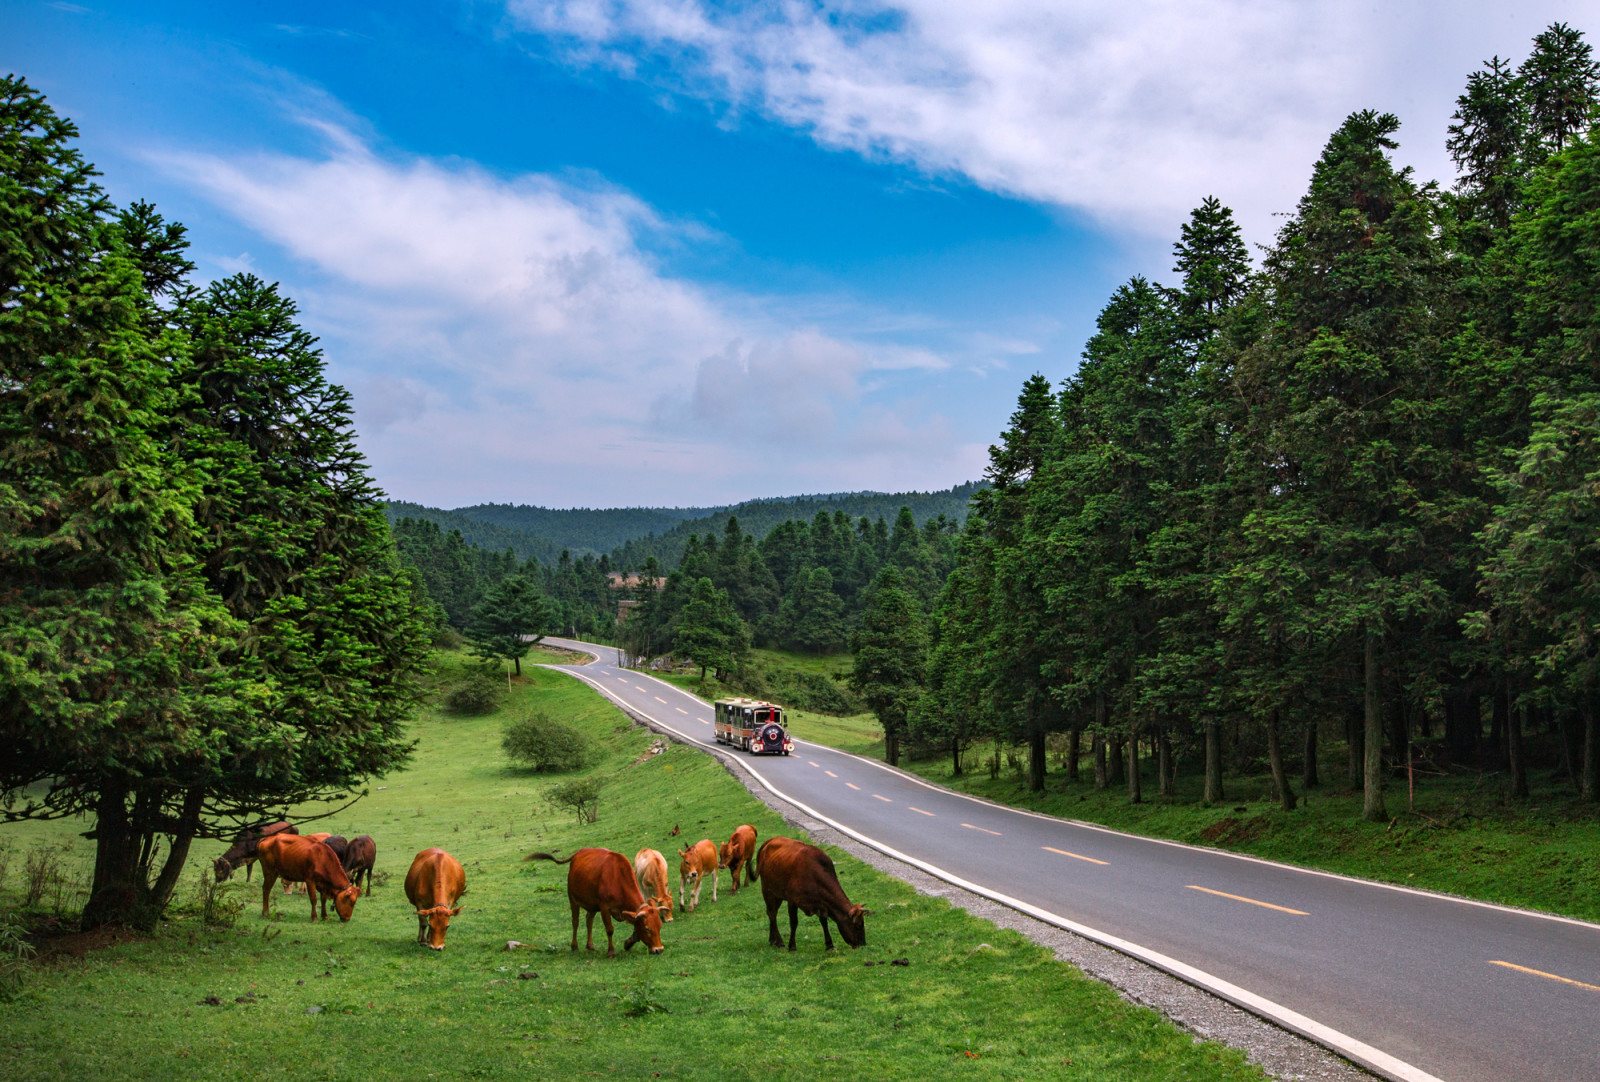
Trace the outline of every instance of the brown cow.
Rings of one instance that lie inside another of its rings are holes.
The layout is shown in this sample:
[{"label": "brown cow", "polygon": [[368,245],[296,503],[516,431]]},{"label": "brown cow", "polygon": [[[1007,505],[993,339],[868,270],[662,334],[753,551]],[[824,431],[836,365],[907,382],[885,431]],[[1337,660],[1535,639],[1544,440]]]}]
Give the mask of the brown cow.
[{"label": "brown cow", "polygon": [[[709,873],[713,879],[713,902],[717,901],[718,851],[716,844],[708,839],[703,839],[690,848],[679,851],[680,861],[680,907],[690,913],[696,908],[704,876]],[[692,897],[687,894],[687,887],[693,885]]]},{"label": "brown cow", "polygon": [[467,888],[463,866],[452,856],[439,848],[428,848],[416,855],[406,878],[404,886],[407,898],[416,910],[418,921],[417,942],[435,950],[442,950],[450,919],[460,913],[462,907],[456,904]]},{"label": "brown cow", "polygon": [[370,893],[372,886],[371,881],[373,868],[375,864],[376,848],[374,840],[370,836],[360,835],[350,841],[342,861],[344,867],[353,882],[361,885],[363,872],[366,878],[364,889]]},{"label": "brown cow", "polygon": [[271,887],[278,878],[305,884],[312,909],[312,920],[316,922],[319,890],[322,903],[322,919],[326,920],[327,902],[331,894],[340,921],[349,921],[360,892],[359,887],[351,884],[336,856],[327,846],[303,837],[280,833],[264,839],[258,844],[258,857],[263,867],[263,917],[268,917]]},{"label": "brown cow", "polygon": [[627,951],[637,942],[643,942],[653,956],[664,950],[660,940],[661,922],[658,908],[644,899],[632,867],[623,854],[600,848],[583,848],[564,860],[543,852],[530,854],[526,860],[545,860],[570,865],[567,882],[572,924],[571,950],[577,951],[577,935],[580,907],[587,913],[587,949],[593,951],[593,928],[595,913],[601,914],[608,941],[607,958],[614,958],[613,918],[630,922],[635,930],[623,945]]},{"label": "brown cow", "polygon": [[672,899],[670,891],[667,866],[664,857],[659,851],[649,848],[638,850],[635,858],[634,867],[637,880],[650,903],[657,905],[662,912],[664,922],[672,922]]},{"label": "brown cow", "polygon": [[346,852],[349,844],[347,839],[338,835],[332,835],[322,839],[323,844],[332,849],[343,865]]},{"label": "brown cow", "polygon": [[775,837],[764,844],[749,865],[749,882],[753,883],[760,877],[769,920],[769,944],[783,946],[776,917],[780,904],[787,902],[790,927],[788,950],[796,950],[797,909],[820,918],[827,951],[834,947],[828,928],[828,918],[834,920],[847,944],[857,948],[865,945],[864,917],[872,911],[850,903],[838,881],[833,862],[827,854],[815,846],[785,837]]},{"label": "brown cow", "polygon": [[730,869],[731,890],[736,893],[740,886],[741,868],[756,852],[757,832],[753,826],[745,824],[737,827],[729,841],[721,845],[719,851],[719,866]]},{"label": "brown cow", "polygon": [[245,866],[248,883],[256,858],[257,845],[262,838],[279,833],[298,834],[298,827],[284,820],[274,823],[246,828],[237,835],[229,849],[214,861],[214,874],[216,882],[225,882],[240,865]]}]

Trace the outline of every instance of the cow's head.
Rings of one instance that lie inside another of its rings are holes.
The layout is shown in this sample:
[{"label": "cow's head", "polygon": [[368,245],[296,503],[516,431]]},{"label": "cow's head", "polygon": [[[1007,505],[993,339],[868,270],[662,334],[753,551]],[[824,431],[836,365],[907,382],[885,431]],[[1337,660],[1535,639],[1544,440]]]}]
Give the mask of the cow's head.
[{"label": "cow's head", "polygon": [[419,917],[428,917],[427,947],[434,950],[443,950],[445,945],[445,935],[451,918],[463,911],[461,906],[438,905],[428,909],[417,909]]},{"label": "cow's head", "polygon": [[847,944],[853,948],[865,947],[866,941],[864,917],[872,912],[859,905],[851,905],[846,914],[846,920],[835,920],[838,927]]},{"label": "cow's head", "polygon": [[679,850],[680,862],[680,877],[691,882],[697,879],[701,874],[698,861],[693,859],[694,850],[690,849]]},{"label": "cow's head", "polygon": [[335,907],[341,921],[348,921],[352,916],[355,904],[360,895],[360,889],[357,885],[351,884],[336,894],[334,899]]},{"label": "cow's head", "polygon": [[673,906],[670,890],[666,897],[653,897],[648,901],[657,907],[661,913],[661,918],[663,922],[673,922],[672,908]]},{"label": "cow's head", "polygon": [[217,883],[225,882],[230,876],[233,870],[233,864],[226,856],[215,858],[213,867],[214,871],[214,878]]},{"label": "cow's head", "polygon": [[719,849],[718,868],[727,868],[733,858],[733,846],[731,842],[725,842],[720,844]]},{"label": "cow's head", "polygon": [[663,953],[664,948],[660,938],[662,923],[658,906],[647,901],[641,908],[635,911],[622,911],[622,917],[633,923],[634,933],[624,943],[625,950],[629,950],[637,942],[644,943],[652,955]]}]

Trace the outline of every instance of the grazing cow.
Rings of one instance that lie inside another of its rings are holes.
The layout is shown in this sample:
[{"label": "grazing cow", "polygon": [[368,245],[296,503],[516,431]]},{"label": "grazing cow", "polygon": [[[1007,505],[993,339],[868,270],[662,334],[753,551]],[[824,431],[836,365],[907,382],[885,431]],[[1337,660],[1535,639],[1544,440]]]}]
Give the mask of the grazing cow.
[{"label": "grazing cow", "polygon": [[450,919],[460,913],[462,907],[456,904],[467,888],[463,866],[452,856],[439,848],[428,848],[416,854],[404,884],[407,897],[416,910],[418,921],[417,942],[435,950],[442,950]]},{"label": "grazing cow", "polygon": [[790,927],[788,950],[796,950],[797,908],[808,916],[817,915],[821,921],[826,951],[834,947],[828,927],[828,918],[833,918],[847,944],[857,948],[865,945],[864,917],[870,910],[851,904],[840,886],[832,859],[818,847],[789,838],[775,837],[764,844],[749,865],[749,883],[760,878],[769,919],[769,944],[783,946],[776,917],[780,904],[787,902]]},{"label": "grazing cow", "polygon": [[286,821],[279,822],[246,828],[237,835],[229,849],[214,861],[214,876],[218,883],[226,881],[237,867],[244,865],[248,883],[256,859],[257,845],[262,838],[280,833],[298,834],[298,827]]},{"label": "grazing cow", "polygon": [[351,883],[334,853],[325,845],[302,836],[279,834],[262,840],[258,846],[258,857],[263,867],[263,917],[268,916],[272,884],[279,878],[304,884],[312,907],[312,921],[318,920],[317,905],[320,891],[322,906],[322,919],[326,920],[327,901],[332,896],[340,921],[349,921],[361,890]]},{"label": "grazing cow", "polygon": [[[709,873],[713,879],[713,902],[717,901],[718,851],[717,845],[708,839],[703,839],[690,848],[679,851],[680,861],[680,907],[690,913],[696,908],[704,876]],[[687,889],[692,883],[692,896],[687,895]]]},{"label": "grazing cow", "polygon": [[630,922],[635,930],[623,945],[627,951],[637,942],[643,942],[653,956],[664,950],[660,940],[661,922],[658,908],[644,899],[632,867],[623,854],[600,848],[583,848],[564,860],[543,852],[530,854],[526,860],[545,860],[570,865],[567,882],[572,924],[571,950],[577,951],[577,935],[580,907],[587,913],[587,949],[593,951],[593,928],[595,913],[601,914],[608,941],[607,958],[614,958],[613,918]]},{"label": "grazing cow", "polygon": [[366,878],[364,889],[370,893],[372,886],[371,880],[376,854],[375,842],[370,836],[362,835],[351,840],[345,852],[342,863],[352,881],[361,886],[363,872]]},{"label": "grazing cow", "polygon": [[645,848],[638,851],[635,858],[634,867],[637,880],[648,901],[662,910],[664,922],[672,922],[672,900],[670,890],[667,865],[662,854],[655,849]]},{"label": "grazing cow", "polygon": [[340,835],[332,835],[322,839],[322,843],[332,849],[343,865],[349,841]]},{"label": "grazing cow", "polygon": [[737,827],[729,841],[721,845],[719,851],[719,866],[730,869],[731,890],[736,893],[740,886],[741,867],[755,854],[757,837],[757,833],[754,827],[748,824]]}]

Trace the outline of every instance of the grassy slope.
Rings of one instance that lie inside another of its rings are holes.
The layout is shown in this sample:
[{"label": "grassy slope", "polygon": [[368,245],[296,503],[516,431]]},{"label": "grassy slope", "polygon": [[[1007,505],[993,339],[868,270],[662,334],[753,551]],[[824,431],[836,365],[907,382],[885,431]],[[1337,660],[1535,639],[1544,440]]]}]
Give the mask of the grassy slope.
[{"label": "grassy slope", "polygon": [[[534,668],[499,715],[476,719],[419,718],[417,762],[325,827],[345,834],[372,833],[389,881],[359,903],[351,923],[310,924],[304,898],[275,899],[280,920],[260,919],[260,892],[232,931],[206,930],[192,918],[170,922],[158,937],[43,965],[6,1013],[0,1077],[8,1079],[437,1077],[904,1078],[1260,1079],[1236,1052],[1196,1041],[1147,1010],[1133,1007],[1031,944],[836,853],[842,882],[853,899],[871,907],[868,948],[824,955],[815,921],[803,925],[798,954],[770,949],[758,890],[727,894],[666,926],[664,954],[571,955],[563,869],[521,861],[526,851],[602,844],[631,854],[643,844],[671,853],[672,841],[725,836],[740,822],[752,822],[764,837],[790,832],[712,759],[682,746],[640,761],[653,738],[571,677]],[[507,769],[497,745],[505,715],[535,707],[580,725],[606,748],[595,772],[610,779],[597,823],[583,827],[550,813],[537,796],[551,782]],[[412,853],[434,843],[454,852],[466,866],[470,890],[440,955],[414,945],[415,921],[398,885]],[[62,831],[32,823],[0,832],[16,848]],[[670,1011],[631,1018],[624,1009],[643,998]],[[535,950],[504,951],[508,938],[535,945]],[[208,994],[222,998],[223,1006],[197,1005]],[[880,964],[903,956],[908,968]]]},{"label": "grassy slope", "polygon": [[[1408,809],[1405,781],[1397,781],[1385,796],[1393,824],[1361,821],[1361,793],[1343,788],[1343,757],[1326,757],[1323,776],[1328,785],[1311,793],[1294,812],[1284,813],[1272,797],[1270,776],[1227,779],[1227,802],[1214,807],[1202,806],[1203,777],[1181,772],[1176,798],[1156,798],[1152,768],[1146,766],[1144,804],[1130,805],[1123,788],[1095,792],[1087,759],[1081,783],[1068,783],[1064,767],[1053,761],[1044,794],[1032,794],[1007,765],[995,780],[983,769],[955,779],[948,757],[900,764],[928,780],[1001,803],[1151,836],[1223,848],[1284,862],[1600,921],[1600,810],[1575,803],[1563,778],[1541,775],[1532,779],[1533,798],[1523,807],[1505,803],[1497,783],[1474,776],[1419,780],[1414,813]],[[870,715],[826,720],[802,736],[878,759],[883,755],[881,728]],[[987,759],[992,746],[980,745],[968,753],[971,760]]]}]

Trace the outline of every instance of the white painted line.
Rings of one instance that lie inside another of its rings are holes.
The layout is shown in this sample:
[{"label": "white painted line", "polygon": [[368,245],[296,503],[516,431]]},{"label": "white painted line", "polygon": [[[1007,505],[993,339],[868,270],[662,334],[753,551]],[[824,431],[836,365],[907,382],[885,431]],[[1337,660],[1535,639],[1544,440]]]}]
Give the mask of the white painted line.
[{"label": "white painted line", "polygon": [[931,817],[935,817],[935,813],[929,812],[913,806],[908,805],[908,809],[914,812]]},{"label": "white painted line", "polygon": [[809,764],[813,767],[819,767],[819,764],[813,761],[808,760]]},{"label": "white painted line", "polygon": [[1109,862],[1048,846],[1043,846],[1042,849],[1065,856],[1099,865],[1108,865]]},{"label": "white painted line", "polygon": [[894,802],[891,799],[877,794],[872,794],[874,798],[884,802],[890,803]]},{"label": "white painted line", "polygon": [[975,830],[996,836],[1001,836],[1001,832],[999,832],[976,826],[963,822],[961,825],[966,828]]},{"label": "white painted line", "polygon": [[654,696],[655,700],[663,704],[663,705],[667,705],[667,700],[662,699],[658,696]]},{"label": "white painted line", "polygon": [[829,770],[823,771],[831,777],[837,778],[839,776],[833,772]]},{"label": "white painted line", "polygon": [[680,714],[684,714],[687,716],[689,712],[680,707],[675,708]]},{"label": "white painted line", "polygon": [[860,787],[850,782],[846,782],[847,787],[860,792]]},{"label": "white painted line", "polygon": [[[961,888],[1090,939],[1156,967],[1325,1046],[1354,1061],[1397,1082],[1438,1082],[1442,1080],[1400,1059],[1275,1002],[1169,956],[1080,923],[963,878],[930,863],[901,852],[814,809],[776,788],[764,775],[742,759],[730,756],[725,762],[736,763],[777,798],[867,846]],[[579,669],[561,668],[628,710],[629,706]],[[646,714],[650,721],[688,741],[713,750],[709,746]],[[1569,923],[1600,928],[1587,922],[1559,918]],[[1397,888],[1430,897],[1442,897],[1428,892]],[[1365,882],[1324,872],[1331,878]],[[1181,846],[1201,852],[1218,852],[1197,847]],[[1256,861],[1278,867],[1294,867],[1260,860]],[[1527,912],[1483,903],[1487,907]],[[872,764],[868,758],[850,756]],[[936,786],[923,786],[951,793]],[[1048,816],[1034,816],[1060,822]]]}]

